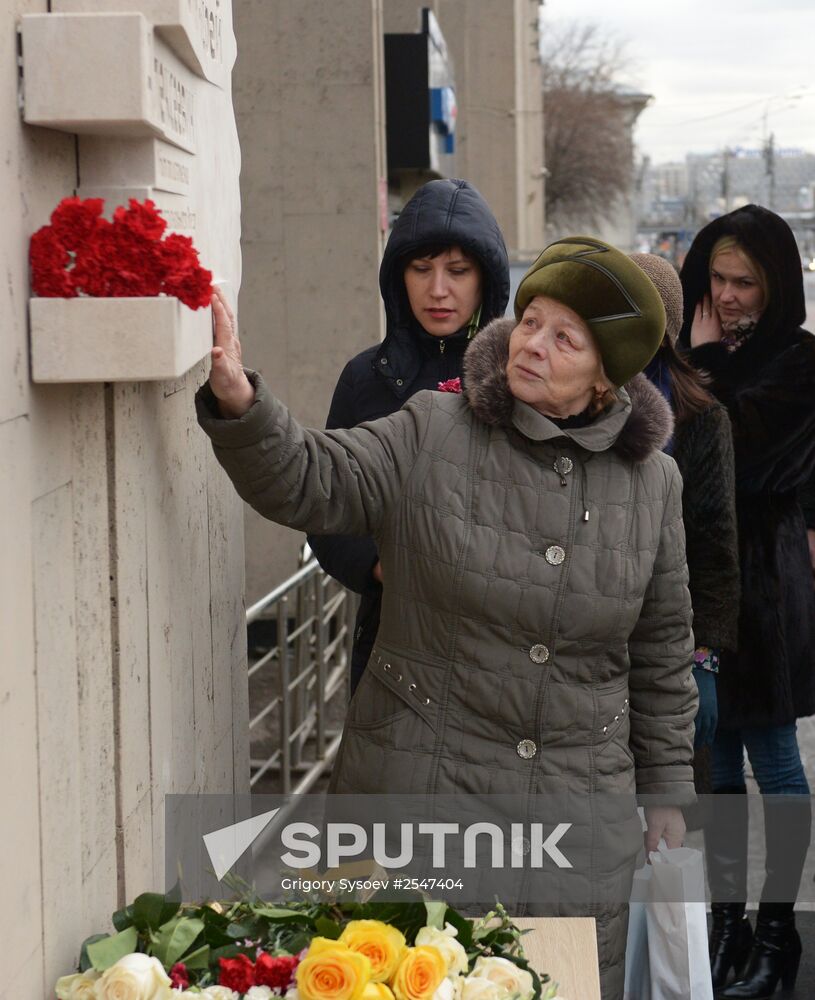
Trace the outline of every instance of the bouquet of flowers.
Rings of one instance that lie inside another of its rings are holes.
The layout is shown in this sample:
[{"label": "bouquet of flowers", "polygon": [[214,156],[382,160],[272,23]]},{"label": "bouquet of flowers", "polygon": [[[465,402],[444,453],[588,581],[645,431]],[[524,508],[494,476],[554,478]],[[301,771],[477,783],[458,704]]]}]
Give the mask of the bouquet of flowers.
[{"label": "bouquet of flowers", "polygon": [[553,1000],[557,989],[548,976],[530,968],[521,944],[521,931],[515,927],[500,904],[480,921],[468,920],[441,902],[298,902],[275,907],[249,894],[226,908],[217,903],[183,905],[165,896],[147,893],[112,916],[116,934],[91,936],[82,946],[79,972],[59,978],[55,988],[58,1000],[246,1000],[444,1000]]},{"label": "bouquet of flowers", "polygon": [[31,286],[36,296],[73,298],[82,295],[93,297],[175,296],[192,309],[210,305],[212,273],[200,266],[198,253],[189,237],[174,233],[164,236],[167,224],[152,201],[129,199],[129,207],[119,206],[114,211],[112,221],[103,218],[104,199],[70,197],[62,200],[52,214],[50,223],[33,234],[30,244]]}]

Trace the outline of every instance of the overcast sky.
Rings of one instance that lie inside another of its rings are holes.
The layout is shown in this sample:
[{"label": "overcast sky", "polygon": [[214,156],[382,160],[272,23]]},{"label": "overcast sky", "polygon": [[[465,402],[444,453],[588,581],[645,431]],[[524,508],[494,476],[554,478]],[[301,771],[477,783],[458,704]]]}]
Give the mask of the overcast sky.
[{"label": "overcast sky", "polygon": [[657,163],[684,157],[685,152],[710,152],[726,145],[759,148],[767,131],[774,133],[777,147],[799,147],[815,153],[815,0],[681,0],[673,5],[653,0],[546,0],[542,13],[543,25],[565,19],[600,24],[626,41],[634,63],[634,72],[626,82],[654,96],[653,102],[640,116],[635,137],[639,148]]}]

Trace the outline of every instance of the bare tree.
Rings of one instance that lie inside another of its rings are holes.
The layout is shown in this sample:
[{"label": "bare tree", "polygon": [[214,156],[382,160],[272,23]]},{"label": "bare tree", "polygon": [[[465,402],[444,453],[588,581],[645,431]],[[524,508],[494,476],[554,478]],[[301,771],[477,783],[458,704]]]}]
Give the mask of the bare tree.
[{"label": "bare tree", "polygon": [[545,163],[546,167],[545,201],[548,225],[560,228],[576,223],[593,226],[610,217],[616,202],[630,190],[633,173],[633,150],[631,142],[632,107],[619,83],[629,64],[624,42],[604,34],[597,25],[567,23],[544,31],[541,52],[543,66]]}]

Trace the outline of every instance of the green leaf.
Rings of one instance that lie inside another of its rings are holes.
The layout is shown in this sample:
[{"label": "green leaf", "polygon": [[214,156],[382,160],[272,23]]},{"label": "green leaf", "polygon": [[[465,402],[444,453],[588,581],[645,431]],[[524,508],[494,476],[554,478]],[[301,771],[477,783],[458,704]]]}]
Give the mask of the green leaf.
[{"label": "green leaf", "polygon": [[440,930],[444,930],[445,916],[447,909],[447,904],[439,901],[427,901],[424,903],[427,913],[427,926]]},{"label": "green leaf", "polygon": [[85,972],[92,968],[92,963],[88,955],[88,946],[98,941],[107,940],[110,935],[102,934],[97,934],[88,937],[84,942],[81,948],[79,967],[79,972]]},{"label": "green leaf", "polygon": [[167,969],[171,968],[192,945],[204,929],[203,919],[189,917],[177,917],[162,925],[158,932],[151,951],[162,963]]},{"label": "green leaf", "polygon": [[335,921],[327,917],[321,916],[315,921],[315,925],[318,935],[328,939],[335,940],[339,938],[342,932],[341,926]]},{"label": "green leaf", "polygon": [[252,910],[255,916],[262,917],[270,920],[279,921],[293,921],[310,922],[309,916],[305,913],[278,907],[253,907]]},{"label": "green leaf", "polygon": [[176,914],[180,908],[180,903],[157,893],[145,893],[138,896],[132,904],[133,922],[140,931],[156,931]]},{"label": "green leaf", "polygon": [[136,951],[138,943],[138,934],[136,926],[132,926],[116,934],[94,942],[87,945],[87,954],[94,969],[103,972],[112,966],[122,957]]},{"label": "green leaf", "polygon": [[226,929],[227,936],[232,939],[243,939],[252,938],[255,934],[256,929],[254,925],[247,923],[241,923],[235,922],[230,924]]},{"label": "green leaf", "polygon": [[303,929],[295,932],[283,942],[278,942],[278,948],[287,953],[296,954],[309,945],[313,936],[310,930]]},{"label": "green leaf", "polygon": [[210,960],[210,965],[217,965],[219,958],[231,958],[246,952],[246,949],[237,944],[233,944],[226,946],[220,947],[211,951]]},{"label": "green leaf", "polygon": [[206,944],[186,955],[181,957],[187,969],[205,969],[209,967],[210,946]]},{"label": "green leaf", "polygon": [[123,931],[134,924],[132,906],[128,906],[115,912],[112,916],[112,921],[114,928],[118,931]]}]

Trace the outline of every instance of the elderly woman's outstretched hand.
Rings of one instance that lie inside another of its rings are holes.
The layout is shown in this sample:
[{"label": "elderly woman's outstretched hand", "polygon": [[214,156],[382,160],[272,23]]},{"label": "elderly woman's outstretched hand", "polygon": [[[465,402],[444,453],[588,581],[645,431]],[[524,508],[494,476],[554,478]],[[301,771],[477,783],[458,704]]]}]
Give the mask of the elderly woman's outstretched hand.
[{"label": "elderly woman's outstretched hand", "polygon": [[241,360],[241,349],[234,317],[222,291],[217,287],[213,289],[212,306],[214,325],[214,345],[211,352],[212,365],[209,380],[212,391],[218,400],[221,414],[225,419],[239,418],[250,409],[255,397],[255,390],[244,372]]}]

